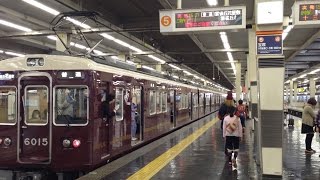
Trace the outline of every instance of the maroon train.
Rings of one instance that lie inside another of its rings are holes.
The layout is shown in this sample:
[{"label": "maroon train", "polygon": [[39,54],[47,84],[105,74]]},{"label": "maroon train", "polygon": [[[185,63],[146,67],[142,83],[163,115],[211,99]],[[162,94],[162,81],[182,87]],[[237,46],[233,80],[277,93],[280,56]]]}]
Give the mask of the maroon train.
[{"label": "maroon train", "polygon": [[[221,94],[209,89],[201,88],[134,70],[125,70],[100,61],[77,57],[46,55],[32,55],[0,61],[0,168],[8,170],[34,171],[41,170],[49,170],[53,172],[81,171],[87,172],[105,163],[112,158],[133,148],[138,144],[147,142],[185,124],[209,114],[218,108],[222,99]],[[137,123],[136,133],[131,133],[132,129],[132,123]]]}]

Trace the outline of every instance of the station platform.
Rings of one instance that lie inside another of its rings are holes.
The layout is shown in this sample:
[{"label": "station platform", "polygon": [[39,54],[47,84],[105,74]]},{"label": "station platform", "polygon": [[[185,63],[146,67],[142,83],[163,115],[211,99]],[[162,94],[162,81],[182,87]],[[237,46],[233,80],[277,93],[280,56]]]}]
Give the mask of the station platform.
[{"label": "station platform", "polygon": [[129,154],[98,169],[80,178],[81,180],[106,179],[165,179],[190,179],[194,180],[211,179],[227,180],[232,179],[296,179],[320,179],[319,168],[320,170],[320,159],[319,155],[320,151],[319,143],[314,140],[312,148],[319,151],[311,156],[304,153],[305,146],[304,141],[305,135],[300,134],[301,120],[295,117],[295,125],[292,127],[284,126],[283,147],[283,165],[284,169],[283,173],[283,177],[267,177],[263,176],[255,162],[254,134],[251,130],[251,120],[247,120],[247,125],[243,140],[240,144],[240,150],[237,162],[238,166],[236,168],[232,166],[228,165],[224,153],[224,143],[220,126],[220,122],[213,114],[196,122]]}]

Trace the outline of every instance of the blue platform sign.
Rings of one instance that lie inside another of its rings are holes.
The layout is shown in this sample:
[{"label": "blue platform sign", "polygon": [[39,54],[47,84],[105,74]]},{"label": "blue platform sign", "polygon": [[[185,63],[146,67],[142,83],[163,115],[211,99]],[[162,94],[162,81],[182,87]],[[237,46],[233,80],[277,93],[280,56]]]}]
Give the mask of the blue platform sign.
[{"label": "blue platform sign", "polygon": [[257,54],[260,55],[282,55],[283,53],[283,48],[282,35],[280,34],[276,34],[278,35],[257,35]]}]

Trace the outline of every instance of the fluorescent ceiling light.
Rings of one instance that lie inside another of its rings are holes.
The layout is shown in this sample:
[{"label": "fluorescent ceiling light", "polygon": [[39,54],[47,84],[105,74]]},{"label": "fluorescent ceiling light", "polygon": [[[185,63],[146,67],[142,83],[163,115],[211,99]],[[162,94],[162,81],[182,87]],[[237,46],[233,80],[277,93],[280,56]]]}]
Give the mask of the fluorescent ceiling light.
[{"label": "fluorescent ceiling light", "polygon": [[197,79],[201,79],[196,75],[193,76]]},{"label": "fluorescent ceiling light", "polygon": [[79,26],[85,29],[89,29],[92,28],[88,25],[79,21],[69,17],[67,17],[66,20],[67,20],[78,26]]},{"label": "fluorescent ceiling light", "polygon": [[174,75],[173,77],[172,75],[173,78],[178,79],[179,77]]},{"label": "fluorescent ceiling light", "polygon": [[0,50],[0,53],[4,53],[4,51],[2,50]]},{"label": "fluorescent ceiling light", "polygon": [[299,76],[299,78],[303,78],[306,77],[307,74],[302,74],[304,75]]},{"label": "fluorescent ceiling light", "polygon": [[13,28],[23,31],[27,32],[31,32],[33,30],[13,23],[3,20],[0,19],[0,24]]},{"label": "fluorescent ceiling light", "polygon": [[[60,13],[60,12],[54,9],[39,2],[34,0],[22,0],[25,2],[40,9],[49,13],[55,16],[59,15]],[[92,28],[88,25],[72,18],[68,17],[65,18],[65,19],[70,22],[76,25],[86,29],[89,29]]]},{"label": "fluorescent ceiling light", "polygon": [[159,58],[152,55],[148,55],[148,57],[163,64],[167,62]]},{"label": "fluorescent ceiling light", "polygon": [[112,36],[106,33],[101,33],[100,35],[107,39],[112,40],[112,41],[116,39]]},{"label": "fluorescent ceiling light", "polygon": [[101,56],[105,56],[106,54],[101,51],[97,50],[93,50],[94,53]]},{"label": "fluorescent ceiling light", "polygon": [[130,47],[131,46],[127,43],[121,40],[117,39],[116,39],[113,41],[121,45],[126,47]]},{"label": "fluorescent ceiling light", "polygon": [[39,1],[31,0],[22,0],[25,2],[29,4],[45,11],[53,15],[58,16],[56,15],[60,14],[60,12],[47,6],[43,4],[38,2]]},{"label": "fluorescent ceiling light", "polygon": [[218,4],[218,0],[207,0],[207,4],[210,6],[217,6]]},{"label": "fluorescent ceiling light", "polygon": [[169,66],[175,69],[180,70],[182,69],[174,65],[170,64],[168,64]]},{"label": "fluorescent ceiling light", "polygon": [[282,36],[283,36],[283,40],[285,40],[285,39],[293,27],[293,25],[288,25],[290,26],[286,26],[288,27],[283,31]]},{"label": "fluorescent ceiling light", "polygon": [[138,53],[144,52],[142,50],[137,48],[133,46],[129,46],[130,49],[136,52],[140,52]]},{"label": "fluorescent ceiling light", "polygon": [[46,37],[50,39],[52,40],[55,40],[55,42],[58,38],[56,36],[52,35]]},{"label": "fluorescent ceiling light", "polygon": [[25,55],[19,53],[9,52],[6,51],[5,54],[12,55],[13,56],[24,57]]},{"label": "fluorescent ceiling light", "polygon": [[193,75],[191,73],[185,70],[183,72],[188,75]]},{"label": "fluorescent ceiling light", "polygon": [[154,71],[156,70],[148,66],[143,65],[142,68]]},{"label": "fluorescent ceiling light", "polygon": [[310,72],[309,74],[314,74],[320,71],[320,69],[316,69],[316,70]]},{"label": "fluorescent ceiling light", "polygon": [[298,78],[293,78],[292,81],[294,81]]}]

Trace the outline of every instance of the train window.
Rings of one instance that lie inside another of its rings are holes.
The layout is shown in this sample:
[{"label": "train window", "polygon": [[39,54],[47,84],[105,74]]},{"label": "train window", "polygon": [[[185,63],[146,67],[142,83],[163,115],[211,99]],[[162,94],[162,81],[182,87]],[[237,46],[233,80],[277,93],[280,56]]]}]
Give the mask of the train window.
[{"label": "train window", "polygon": [[123,90],[124,92],[123,88],[121,88],[117,87],[116,90],[115,105],[115,111],[116,117],[116,121],[122,121],[123,119]]},{"label": "train window", "polygon": [[203,106],[204,102],[203,93],[200,93],[199,100],[199,105],[202,106]]},{"label": "train window", "polygon": [[167,92],[163,92],[162,97],[162,112],[167,112]]},{"label": "train window", "polygon": [[198,97],[197,93],[194,93],[193,96],[193,107],[198,107]]},{"label": "train window", "polygon": [[24,103],[25,111],[25,123],[28,125],[35,125],[33,126],[42,125],[46,125],[48,122],[48,88],[45,86],[26,86],[25,91],[25,99]]},{"label": "train window", "polygon": [[55,87],[54,92],[55,93],[54,100],[54,124],[58,126],[67,126],[71,125],[76,126],[83,126],[88,124],[89,106],[88,108],[89,103],[89,99],[88,97],[89,93],[88,91],[88,87],[84,86],[62,86],[64,87],[58,86],[60,87]]},{"label": "train window", "polygon": [[150,93],[149,96],[149,104],[150,110],[149,108],[150,115],[152,115],[156,113],[156,91],[152,90],[148,93]]},{"label": "train window", "polygon": [[3,125],[12,125],[16,123],[16,88],[14,87],[0,87],[0,124]]},{"label": "train window", "polygon": [[161,103],[162,99],[161,97],[162,93],[158,91],[156,93],[156,107],[157,113],[161,113],[162,109],[162,101]]},{"label": "train window", "polygon": [[184,95],[185,102],[184,100],[185,104],[184,102],[184,108],[187,109],[188,107],[188,102],[189,104],[188,100],[188,96],[186,95]]}]

